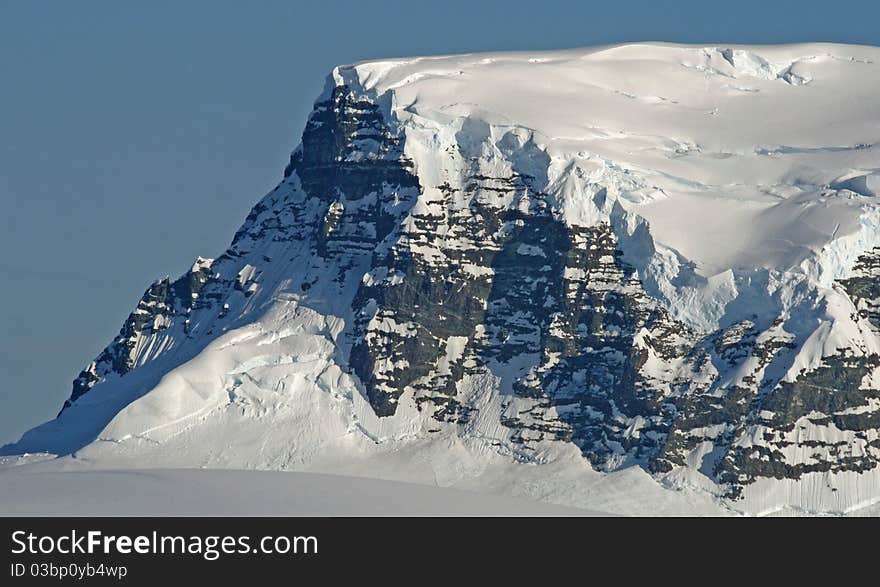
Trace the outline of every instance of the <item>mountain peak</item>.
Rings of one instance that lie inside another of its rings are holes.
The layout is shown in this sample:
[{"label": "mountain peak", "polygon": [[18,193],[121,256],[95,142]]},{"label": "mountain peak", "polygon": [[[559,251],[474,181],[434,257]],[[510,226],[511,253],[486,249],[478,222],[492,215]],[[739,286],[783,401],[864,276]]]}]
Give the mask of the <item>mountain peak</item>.
[{"label": "mountain peak", "polygon": [[[641,482],[687,487],[725,506],[752,512],[788,507],[838,512],[875,498],[878,464],[880,216],[875,193],[878,175],[878,48],[826,44],[704,47],[650,43],[538,53],[494,53],[372,61],[334,68],[278,186],[255,205],[227,251],[214,260],[199,257],[184,277],[151,285],[115,340],[82,372],[60,417],[27,434],[5,452],[42,451],[152,463],[340,471],[368,470],[379,476],[492,486],[525,463],[551,472],[540,491],[562,501],[585,498],[566,483],[638,469]],[[411,458],[431,465],[409,468]]]}]

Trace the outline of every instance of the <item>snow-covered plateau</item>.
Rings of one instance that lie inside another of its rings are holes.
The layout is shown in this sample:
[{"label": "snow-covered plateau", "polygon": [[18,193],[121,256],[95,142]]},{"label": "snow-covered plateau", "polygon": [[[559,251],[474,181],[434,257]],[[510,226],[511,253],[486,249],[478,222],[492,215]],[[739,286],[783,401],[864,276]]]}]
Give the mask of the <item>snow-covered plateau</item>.
[{"label": "snow-covered plateau", "polygon": [[225,252],[215,259],[198,258],[184,276],[152,283],[114,340],[81,372],[60,414],[2,450],[7,456],[0,481],[79,470],[256,469],[369,477],[486,492],[614,514],[874,514],[880,497],[880,48],[826,44],[774,46],[690,46],[650,43],[539,53],[494,53],[372,61],[333,69],[278,186],[257,203]]}]

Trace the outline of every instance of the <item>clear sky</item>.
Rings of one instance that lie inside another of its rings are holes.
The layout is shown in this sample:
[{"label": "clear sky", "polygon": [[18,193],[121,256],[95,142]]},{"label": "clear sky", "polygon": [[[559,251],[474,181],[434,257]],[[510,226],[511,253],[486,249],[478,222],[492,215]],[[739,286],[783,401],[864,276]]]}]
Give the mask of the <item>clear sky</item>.
[{"label": "clear sky", "polygon": [[219,256],[253,204],[277,182],[327,72],[337,64],[372,58],[495,50],[534,50],[651,40],[714,44],[825,41],[880,45],[880,3],[875,1],[628,1],[476,0],[408,1],[163,1],[0,1],[0,406],[0,443],[16,439],[24,430],[53,417],[69,394],[72,378],[112,339],[146,287],[155,277],[183,272],[197,255]]}]

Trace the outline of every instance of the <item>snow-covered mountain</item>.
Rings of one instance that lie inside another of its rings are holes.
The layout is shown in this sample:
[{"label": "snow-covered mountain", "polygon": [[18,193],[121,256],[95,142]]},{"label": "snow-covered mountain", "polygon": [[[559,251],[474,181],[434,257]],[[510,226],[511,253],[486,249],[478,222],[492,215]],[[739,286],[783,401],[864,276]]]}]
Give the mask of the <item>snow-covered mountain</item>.
[{"label": "snow-covered mountain", "polygon": [[501,53],[373,61],[333,69],[279,184],[254,207],[227,251],[215,259],[198,258],[185,276],[153,282],[110,345],[81,372],[58,418],[28,432],[4,453],[45,452],[99,462],[340,472],[524,495],[608,511],[848,512],[880,502],[880,48],[826,44],[698,47],[651,43],[544,53]]}]

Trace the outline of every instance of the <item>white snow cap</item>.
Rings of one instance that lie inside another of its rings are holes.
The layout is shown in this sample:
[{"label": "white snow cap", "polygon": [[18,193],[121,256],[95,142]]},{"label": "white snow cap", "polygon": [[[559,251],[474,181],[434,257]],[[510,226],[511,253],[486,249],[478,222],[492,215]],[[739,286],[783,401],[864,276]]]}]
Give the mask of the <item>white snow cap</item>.
[{"label": "white snow cap", "polygon": [[[683,46],[658,42],[552,52],[492,53],[370,61],[336,68],[330,78],[382,99],[408,135],[430,131],[440,144],[451,127],[462,146],[493,142],[503,150],[505,142],[529,140],[550,158],[548,188],[556,188],[569,222],[590,221],[578,200],[591,185],[602,185],[630,211],[648,220],[655,242],[695,262],[697,273],[707,277],[733,269],[795,269],[842,236],[853,240],[852,252],[872,245],[868,228],[877,222],[864,218],[868,207],[873,209],[880,155],[876,145],[880,134],[880,48],[829,44],[770,46]],[[825,260],[807,264],[822,283],[841,276],[854,259],[847,256],[829,268]],[[437,163],[415,157],[421,174]]]}]

